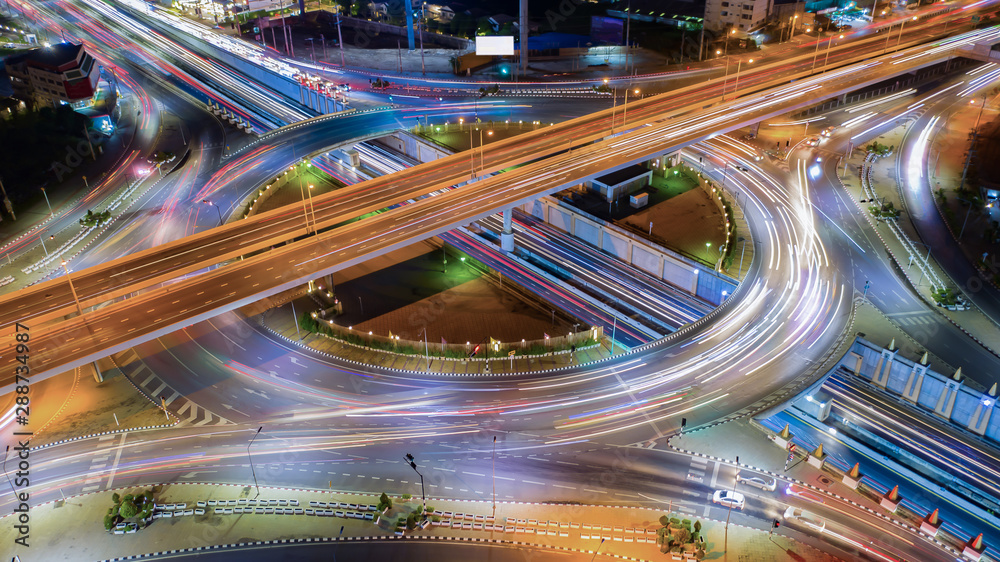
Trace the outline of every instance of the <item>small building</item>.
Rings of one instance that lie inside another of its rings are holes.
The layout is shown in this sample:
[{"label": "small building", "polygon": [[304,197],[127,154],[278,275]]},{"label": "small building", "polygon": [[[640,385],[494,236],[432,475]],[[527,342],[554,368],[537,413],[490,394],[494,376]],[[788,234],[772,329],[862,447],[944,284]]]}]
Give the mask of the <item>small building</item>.
[{"label": "small building", "polygon": [[[735,32],[745,34],[756,30],[763,26],[766,21],[771,8],[771,0],[707,0],[705,11],[705,30],[727,33]],[[745,38],[745,35],[738,35],[737,38]]]},{"label": "small building", "polygon": [[599,193],[609,202],[626,196],[648,185],[651,180],[652,171],[640,165],[631,165],[594,179],[590,183],[590,189]]},{"label": "small building", "polygon": [[100,75],[100,67],[92,56],[86,52],[82,44],[73,44],[65,42],[6,57],[4,61],[5,66],[10,79],[14,97],[23,100],[36,106],[68,104],[76,108],[84,107],[90,104],[95,93]]}]

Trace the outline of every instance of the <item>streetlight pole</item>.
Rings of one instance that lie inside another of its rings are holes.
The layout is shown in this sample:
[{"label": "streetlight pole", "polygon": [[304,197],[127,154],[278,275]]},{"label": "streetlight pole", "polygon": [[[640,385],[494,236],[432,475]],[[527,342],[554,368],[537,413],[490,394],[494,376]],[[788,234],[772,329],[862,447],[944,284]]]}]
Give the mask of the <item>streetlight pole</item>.
[{"label": "streetlight pole", "polygon": [[[725,531],[725,535],[724,552],[728,551],[728,528],[731,514],[732,510],[732,501],[730,501],[727,516]],[[735,496],[735,491],[738,480],[734,475],[733,494]],[[739,465],[739,458],[740,457],[736,456],[736,462],[737,468]]]},{"label": "streetlight pole", "polygon": [[421,9],[421,20],[418,26],[418,32],[420,36],[421,62],[421,70],[422,74],[425,74],[424,50],[423,43],[423,28],[426,27],[426,23],[425,12],[426,2],[422,2]]},{"label": "streetlight pole", "polygon": [[[484,144],[483,137],[483,131],[484,130],[480,129],[480,137],[481,142],[480,146],[481,162],[480,173],[484,172],[485,164]],[[492,136],[494,131],[488,130],[487,133],[487,137]]]},{"label": "streetlight pole", "polygon": [[[834,38],[832,36],[828,42],[828,48],[825,57],[823,66],[824,72],[827,66],[829,57],[833,42]],[[838,39],[843,39],[844,35],[840,34]]]},{"label": "streetlight pole", "polygon": [[495,435],[493,438],[492,465],[492,469],[493,477],[492,475],[493,485],[493,514],[495,519],[496,501],[495,473],[495,457],[496,443],[497,439]]},{"label": "streetlight pole", "polygon": [[[966,177],[968,168],[970,164],[972,155],[975,149],[980,121],[986,102],[987,97],[984,93],[983,98],[983,102],[977,117],[976,124],[973,130],[972,141],[969,148],[964,166],[959,188],[957,189],[960,191],[964,188],[964,184]],[[970,100],[970,104],[974,102],[976,100]]]},{"label": "streetlight pole", "polygon": [[[903,31],[903,27],[904,27],[907,20],[903,20],[900,30],[897,42],[897,51],[901,43],[901,40]],[[915,21],[918,19],[917,16],[913,16],[910,21]]]},{"label": "streetlight pole", "polygon": [[48,196],[47,198],[47,193],[44,187],[40,188],[45,198],[50,214],[50,216],[53,216],[54,214],[52,210],[50,202]]},{"label": "streetlight pole", "polygon": [[[44,234],[39,237],[40,241],[47,258],[49,254],[46,247],[44,243]],[[50,238],[54,239],[54,235]]]},{"label": "streetlight pole", "polygon": [[250,441],[247,448],[248,457],[257,492],[257,494],[254,498],[259,497],[259,487],[258,482],[256,476],[251,454],[250,452],[250,448],[257,436],[262,430],[262,426],[258,428],[258,429]]},{"label": "streetlight pole", "polygon": [[[617,96],[616,86],[612,86],[613,92],[613,103],[611,125],[611,131],[614,135],[616,106]],[[609,83],[609,79],[604,77],[603,81],[606,87]]]},{"label": "streetlight pole", "polygon": [[77,294],[70,275],[66,261],[62,259],[61,264],[66,274],[69,286],[77,308],[78,313],[82,315],[83,311]]},{"label": "streetlight pole", "polygon": [[[734,99],[738,98],[738,85],[741,65],[742,61],[738,61],[738,69],[736,75],[734,90]],[[754,62],[753,58],[748,60],[748,65]]]},{"label": "streetlight pole", "polygon": [[219,226],[223,226],[223,220],[219,206],[217,204],[213,203],[209,200],[203,198],[202,202],[213,206],[217,209],[217,211],[219,218]]},{"label": "streetlight pole", "polygon": [[[623,127],[625,127],[627,122],[627,105],[628,95],[629,91],[626,88],[625,95],[625,99],[623,109]],[[640,95],[640,90],[637,88],[632,91],[636,95]]]},{"label": "streetlight pole", "polygon": [[411,468],[417,473],[420,478],[421,482],[422,501],[421,514],[421,518],[423,518],[425,513],[426,507],[426,500],[424,484],[424,480],[422,475],[417,468],[413,454],[406,454],[404,459]]},{"label": "streetlight pole", "polygon": [[812,67],[814,70],[818,54],[819,47],[821,43],[821,39],[820,36],[823,31],[818,25],[817,28],[817,36],[816,47],[814,51],[814,57]]},{"label": "streetlight pole", "polygon": [[306,192],[308,195],[309,206],[312,214],[313,227],[314,233],[318,233],[317,223],[314,205],[311,198],[311,193],[315,186],[313,184],[309,184]]},{"label": "streetlight pole", "polygon": [[596,556],[600,549],[603,545],[605,541],[605,540],[602,536],[601,542],[598,547],[594,552],[594,554],[591,561],[592,562],[596,559]]}]

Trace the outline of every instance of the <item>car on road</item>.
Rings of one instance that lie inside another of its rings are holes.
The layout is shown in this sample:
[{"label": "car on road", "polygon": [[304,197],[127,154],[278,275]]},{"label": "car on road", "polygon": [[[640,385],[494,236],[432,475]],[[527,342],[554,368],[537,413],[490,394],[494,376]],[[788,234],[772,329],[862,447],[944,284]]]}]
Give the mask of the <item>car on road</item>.
[{"label": "car on road", "polygon": [[821,133],[822,136],[826,138],[830,138],[835,130],[836,130],[836,126],[829,126],[824,129]]},{"label": "car on road", "polygon": [[766,491],[774,491],[777,486],[777,482],[775,478],[766,477],[755,473],[749,473],[739,472],[736,477],[737,481],[742,484],[759,488]]},{"label": "car on road", "polygon": [[788,523],[800,523],[808,527],[814,532],[824,532],[826,522],[813,513],[797,508],[789,506],[784,512],[783,517]]},{"label": "car on road", "polygon": [[713,495],[712,502],[734,509],[742,510],[745,504],[745,499],[744,495],[738,492],[723,490],[716,490]]},{"label": "car on road", "polygon": [[813,147],[818,146],[818,145],[820,141],[819,137],[810,137],[805,140],[805,144],[808,146]]}]

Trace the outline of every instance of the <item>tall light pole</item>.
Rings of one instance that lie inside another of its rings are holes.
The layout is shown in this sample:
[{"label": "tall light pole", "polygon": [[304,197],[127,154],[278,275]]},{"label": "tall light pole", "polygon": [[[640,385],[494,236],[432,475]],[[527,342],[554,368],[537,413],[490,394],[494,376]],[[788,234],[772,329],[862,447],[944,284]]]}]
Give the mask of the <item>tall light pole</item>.
[{"label": "tall light pole", "polygon": [[250,448],[257,436],[262,430],[262,426],[258,428],[258,429],[250,441],[247,448],[248,457],[250,464],[251,469],[257,491],[257,495],[255,497],[259,497],[259,487],[258,482],[256,478],[255,471],[250,450]]},{"label": "tall light pole", "polygon": [[[39,237],[39,239],[47,258],[49,254],[46,247],[44,243],[44,234]],[[50,240],[54,240],[54,235],[52,235],[51,237],[50,235]]]},{"label": "tall light pole", "polygon": [[493,514],[495,519],[496,501],[496,497],[495,474],[495,457],[496,443],[497,439],[495,435],[493,438],[492,463],[492,470],[493,478],[492,476],[493,484]]},{"label": "tall light pole", "polygon": [[[724,552],[728,551],[728,529],[732,508],[732,501],[730,501],[727,516],[725,531],[725,537]],[[735,495],[735,491],[736,487],[738,481],[736,476],[734,476],[733,495]],[[739,466],[739,458],[740,457],[736,456],[736,461],[737,469]]]},{"label": "tall light pole", "polygon": [[417,473],[420,478],[421,482],[422,502],[421,515],[423,519],[426,508],[426,498],[424,488],[424,480],[422,475],[417,468],[413,454],[406,454],[404,459],[411,468]]},{"label": "tall light pole", "polygon": [[70,273],[68,269],[67,261],[63,260],[62,259],[61,264],[66,274],[69,286],[77,308],[78,313],[82,315],[83,311],[79,299],[72,281]]},{"label": "tall light pole", "polygon": [[[834,37],[831,37],[828,42],[828,48],[825,57],[823,66],[824,72],[828,63],[830,53],[834,39]],[[842,34],[837,37],[837,39],[843,39],[845,35]]]},{"label": "tall light pole", "polygon": [[[616,104],[617,98],[617,93],[616,86],[612,86],[613,94],[613,107],[611,123],[611,130],[612,134],[614,133],[615,123]],[[609,83],[609,79],[604,77],[603,82],[606,87]]]},{"label": "tall light pole", "polygon": [[823,30],[817,26],[817,36],[816,47],[814,50],[814,57],[812,67],[814,70],[817,59],[819,47],[821,43],[821,38],[820,36]]},{"label": "tall light pole", "polygon": [[[625,127],[627,122],[627,103],[629,90],[626,88],[625,95],[625,99],[623,109],[623,127]],[[634,94],[638,96],[640,94],[640,90],[636,87],[633,91]]]},{"label": "tall light pole", "polygon": [[54,215],[48,196],[47,198],[47,193],[44,187],[43,187],[41,188],[40,188],[45,198],[50,214],[50,217]]},{"label": "tall light pole", "polygon": [[219,226],[223,226],[223,219],[221,213],[221,211],[218,205],[206,199],[202,199],[202,203],[208,204],[214,206],[217,210],[218,215],[219,219]]},{"label": "tall light pole", "polygon": [[[480,172],[483,173],[485,166],[484,144],[483,135],[483,131],[484,130],[480,129],[480,145],[481,163]],[[487,131],[487,136],[489,137],[493,135],[493,130]]]},{"label": "tall light pole", "polygon": [[[738,61],[738,69],[736,75],[734,91],[734,99],[738,98],[738,85],[741,65],[742,61]],[[754,63],[754,59],[749,59],[748,64]]]},{"label": "tall light pole", "polygon": [[418,26],[418,32],[420,36],[421,62],[421,70],[422,74],[425,74],[424,52],[423,43],[423,30],[426,26],[426,22],[425,13],[426,2],[422,2],[421,9],[421,20]]},{"label": "tall light pole", "polygon": [[[897,51],[901,43],[901,40],[903,31],[903,27],[904,27],[907,20],[903,20],[901,24],[900,30],[897,42]],[[913,16],[910,21],[915,21],[919,18],[917,16]]]},{"label": "tall light pole", "polygon": [[309,184],[306,192],[308,196],[309,205],[311,210],[312,216],[313,227],[314,233],[318,232],[314,203],[313,204],[311,196],[312,190],[316,187],[312,184]]},{"label": "tall light pole", "polygon": [[[963,190],[968,168],[971,162],[971,158],[975,148],[981,116],[985,107],[987,96],[985,93],[983,96],[983,102],[977,117],[976,125],[973,130],[972,141],[969,148],[963,170],[962,176],[960,182],[959,190]],[[970,100],[970,104],[975,104],[975,99]]]}]

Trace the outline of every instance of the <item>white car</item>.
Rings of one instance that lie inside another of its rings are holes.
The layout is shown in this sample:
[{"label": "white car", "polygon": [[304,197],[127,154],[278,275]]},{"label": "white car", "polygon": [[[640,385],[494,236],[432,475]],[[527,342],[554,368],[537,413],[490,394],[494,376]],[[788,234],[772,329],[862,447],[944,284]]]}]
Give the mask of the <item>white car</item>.
[{"label": "white car", "polygon": [[818,146],[818,145],[820,141],[819,137],[810,137],[805,140],[805,144],[808,146],[813,147]]},{"label": "white car", "polygon": [[830,126],[826,128],[821,132],[822,137],[829,138],[833,135],[832,134],[836,128],[835,126]]},{"label": "white car", "polygon": [[814,514],[798,508],[788,507],[784,512],[783,517],[787,522],[796,523],[801,523],[813,531],[822,533],[825,529],[825,521]]},{"label": "white car", "polygon": [[736,477],[737,482],[747,485],[759,488],[766,491],[773,491],[776,489],[777,483],[776,479],[767,477],[753,473],[747,473],[739,472]]},{"label": "white car", "polygon": [[718,490],[713,494],[712,502],[734,509],[742,510],[745,503],[745,499],[744,495],[738,492]]}]

